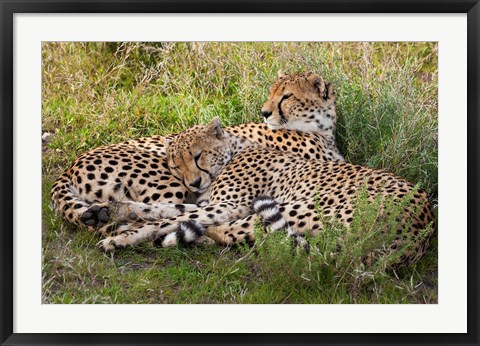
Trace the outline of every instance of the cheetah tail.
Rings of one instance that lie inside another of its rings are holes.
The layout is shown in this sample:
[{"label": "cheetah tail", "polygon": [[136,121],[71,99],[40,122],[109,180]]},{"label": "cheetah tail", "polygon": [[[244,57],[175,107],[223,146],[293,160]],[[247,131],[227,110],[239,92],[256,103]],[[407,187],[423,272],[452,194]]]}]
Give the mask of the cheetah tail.
[{"label": "cheetah tail", "polygon": [[154,240],[154,244],[159,247],[169,247],[176,246],[180,244],[187,245],[192,244],[205,234],[205,229],[200,223],[190,220],[186,221],[180,222],[176,231],[166,234]]},{"label": "cheetah tail", "polygon": [[51,200],[55,209],[64,219],[77,226],[90,226],[81,220],[83,216],[92,205],[79,197],[78,193],[72,183],[68,172],[64,172],[61,176],[57,178],[51,189]]},{"label": "cheetah tail", "polygon": [[283,216],[276,201],[271,196],[259,195],[252,201],[251,209],[262,218],[263,224],[266,229],[270,228],[272,232],[285,230],[287,232],[288,236],[293,238],[296,247],[302,247],[308,253],[310,248],[308,243],[305,239],[302,234],[293,231],[289,224]]}]

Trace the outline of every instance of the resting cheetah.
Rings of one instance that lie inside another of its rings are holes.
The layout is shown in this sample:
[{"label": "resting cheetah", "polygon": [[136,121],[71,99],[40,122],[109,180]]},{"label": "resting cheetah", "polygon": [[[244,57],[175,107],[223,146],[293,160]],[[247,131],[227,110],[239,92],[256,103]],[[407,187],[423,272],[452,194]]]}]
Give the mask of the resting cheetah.
[{"label": "resting cheetah", "polygon": [[[147,240],[155,240],[163,246],[174,245],[178,241],[190,242],[203,233],[203,226],[207,226],[206,235],[219,243],[230,244],[243,240],[252,241],[255,217],[252,213],[275,207],[269,200],[250,207],[259,195],[270,196],[280,203],[279,210],[287,220],[289,225],[298,235],[310,230],[313,234],[321,232],[325,218],[335,218],[347,226],[351,224],[355,216],[354,199],[360,189],[364,189],[372,202],[377,196],[385,200],[389,195],[395,202],[411,193],[411,197],[396,228],[388,231],[397,233],[391,249],[397,248],[408,234],[413,236],[415,247],[402,254],[399,265],[407,265],[419,259],[425,251],[429,237],[422,236],[421,231],[427,228],[431,235],[433,216],[426,192],[415,190],[413,185],[404,179],[383,170],[372,169],[339,161],[322,162],[279,151],[260,148],[245,150],[240,137],[223,130],[217,117],[205,128],[196,127],[177,136],[167,149],[167,158],[170,169],[195,191],[203,194],[201,198],[209,201],[209,205],[160,222],[148,222],[124,225],[114,231],[116,235],[103,240],[99,246],[107,250],[134,244]],[[274,210],[270,215],[262,215],[269,222],[282,221]],[[318,201],[323,216],[315,212],[315,201]],[[191,182],[201,182],[193,188]]]},{"label": "resting cheetah", "polygon": [[[51,191],[53,205],[65,219],[76,225],[86,225],[92,230],[109,221],[119,221],[136,219],[153,220],[176,215],[195,208],[195,205],[174,205],[181,203],[192,203],[192,195],[187,188],[198,189],[201,180],[192,180],[186,186],[170,172],[166,163],[165,150],[167,142],[175,138],[175,135],[135,139],[117,144],[99,147],[83,154],[56,180]],[[325,160],[344,160],[337,148],[335,140],[336,113],[335,104],[335,97],[332,86],[316,73],[304,73],[293,75],[283,75],[272,85],[269,98],[262,111],[269,125],[252,123],[235,126],[225,130],[238,138],[243,149],[250,146],[256,147],[273,148],[298,154],[308,159]],[[282,128],[288,128],[293,130],[278,130]]]}]

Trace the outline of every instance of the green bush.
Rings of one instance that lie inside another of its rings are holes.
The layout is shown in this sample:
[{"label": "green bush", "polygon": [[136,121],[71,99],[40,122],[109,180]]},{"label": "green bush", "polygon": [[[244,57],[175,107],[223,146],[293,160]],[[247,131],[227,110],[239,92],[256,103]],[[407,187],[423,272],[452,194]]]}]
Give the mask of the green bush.
[{"label": "green bush", "polygon": [[[369,200],[366,190],[360,189],[355,200],[355,217],[350,227],[346,227],[333,218],[323,216],[321,208],[317,203],[316,211],[325,227],[320,234],[314,237],[306,235],[311,249],[308,254],[301,250],[293,251],[292,239],[287,239],[284,232],[268,233],[261,226],[256,227],[256,243],[253,250],[247,250],[247,256],[253,257],[258,264],[260,275],[287,294],[287,290],[297,291],[300,287],[307,290],[318,290],[320,302],[329,303],[333,301],[325,300],[325,296],[334,301],[340,299],[344,303],[362,303],[384,299],[382,293],[395,294],[404,291],[406,295],[405,300],[417,287],[412,287],[414,280],[418,280],[413,268],[401,271],[402,279],[400,279],[394,268],[399,263],[401,255],[412,247],[414,239],[411,234],[405,232],[406,238],[394,252],[390,248],[397,235],[395,231],[399,228],[398,220],[402,216],[417,188],[398,200],[377,198],[373,201]],[[425,229],[415,240],[419,240],[426,237],[431,229]],[[406,222],[401,228],[405,230],[411,225]],[[410,208],[413,213],[419,208]],[[366,255],[374,255],[371,259]],[[403,281],[408,277],[410,281]],[[421,283],[416,281],[415,286]]]}]

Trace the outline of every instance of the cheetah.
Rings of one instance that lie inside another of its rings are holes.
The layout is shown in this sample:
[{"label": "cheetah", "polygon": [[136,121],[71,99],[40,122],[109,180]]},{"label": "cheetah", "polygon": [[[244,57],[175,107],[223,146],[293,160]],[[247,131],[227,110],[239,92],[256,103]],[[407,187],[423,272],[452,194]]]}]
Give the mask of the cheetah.
[{"label": "cheetah", "polygon": [[337,121],[335,92],[331,83],[325,81],[319,76],[311,73],[286,75],[281,71],[278,72],[279,79],[273,83],[270,89],[268,101],[262,107],[261,112],[265,121],[270,129],[289,129],[320,134],[327,142],[327,146],[335,151],[335,155],[342,161],[344,161],[342,154],[338,150],[335,137]]},{"label": "cheetah", "polygon": [[[95,148],[79,156],[71,165],[55,182],[51,190],[51,199],[54,207],[67,221],[78,226],[85,226],[93,231],[98,231],[99,227],[111,221],[154,220],[174,216],[195,208],[195,194],[188,190],[199,188],[200,180],[195,180],[188,182],[191,186],[185,185],[183,180],[170,172],[166,160],[165,152],[168,142],[176,138],[174,134],[169,136],[157,136],[129,140],[121,143]],[[278,80],[271,86],[269,99],[262,108],[262,113],[268,124],[248,123],[224,129],[225,131],[238,138],[241,148],[254,147],[272,148],[293,153],[305,158],[323,161],[334,160],[344,161],[337,147],[335,140],[336,115],[335,96],[332,86],[319,75],[312,72],[288,75],[280,75]]]},{"label": "cheetah", "polygon": [[[232,244],[242,241],[253,242],[255,214],[265,212],[264,219],[271,224],[280,223],[279,228],[285,228],[285,224],[274,210],[276,201],[281,213],[297,238],[309,231],[314,235],[322,231],[325,220],[334,219],[348,227],[355,218],[354,198],[363,188],[372,202],[376,199],[399,201],[406,196],[411,196],[395,228],[385,231],[397,233],[390,247],[391,251],[399,248],[408,235],[413,237],[414,246],[401,255],[398,265],[408,265],[417,261],[426,250],[429,238],[433,231],[433,212],[426,193],[417,189],[408,181],[384,170],[378,170],[338,161],[307,160],[300,155],[264,148],[243,148],[240,136],[223,130],[217,117],[206,128],[196,127],[177,136],[167,148],[167,162],[174,175],[180,177],[192,191],[202,194],[201,199],[210,203],[206,206],[186,212],[181,215],[156,222],[142,222],[123,225],[112,231],[112,235],[100,242],[99,246],[106,251],[152,239],[162,246],[174,245],[180,242],[191,242],[196,237],[204,234],[220,244]],[[315,210],[316,200],[321,208],[321,216]],[[270,196],[274,200],[258,199],[260,195]],[[200,182],[194,187],[190,186],[193,181]]]}]

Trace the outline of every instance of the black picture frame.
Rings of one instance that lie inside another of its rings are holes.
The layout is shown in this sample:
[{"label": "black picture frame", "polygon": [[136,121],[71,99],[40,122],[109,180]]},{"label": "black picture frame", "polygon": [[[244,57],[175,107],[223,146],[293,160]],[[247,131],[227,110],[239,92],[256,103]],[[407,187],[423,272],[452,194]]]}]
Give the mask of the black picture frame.
[{"label": "black picture frame", "polygon": [[[39,1],[18,1],[0,0],[1,22],[1,107],[0,127],[1,131],[0,178],[0,189],[1,201],[0,214],[1,272],[0,341],[2,345],[57,345],[61,344],[72,345],[105,345],[109,344],[124,345],[234,344],[238,345],[269,344],[359,344],[423,344],[446,345],[479,345],[479,270],[480,266],[478,252],[480,248],[478,233],[479,159],[479,106],[480,100],[479,79],[479,27],[480,7],[479,0],[393,0],[236,0],[231,1],[223,0],[169,0],[79,1],[51,0]],[[164,13],[374,13],[467,13],[468,71],[468,128],[467,132],[468,178],[468,249],[468,332],[464,334],[282,334],[92,334],[27,334],[13,333],[13,199],[13,182],[14,178],[13,163],[13,18],[15,13],[156,13]]]}]

